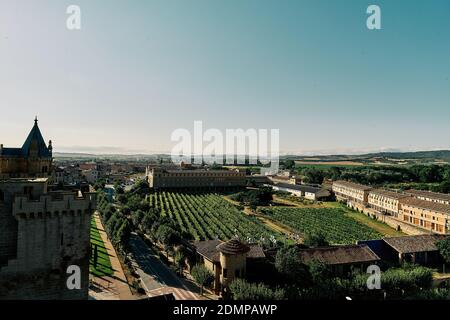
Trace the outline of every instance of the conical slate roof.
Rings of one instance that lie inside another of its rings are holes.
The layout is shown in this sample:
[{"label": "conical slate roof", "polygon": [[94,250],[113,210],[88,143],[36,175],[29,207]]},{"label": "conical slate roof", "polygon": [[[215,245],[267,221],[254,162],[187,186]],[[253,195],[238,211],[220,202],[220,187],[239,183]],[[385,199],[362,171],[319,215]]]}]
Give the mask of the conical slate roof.
[{"label": "conical slate roof", "polygon": [[29,155],[29,150],[34,140],[37,142],[38,150],[38,156],[41,157],[51,157],[51,155],[44,140],[37,123],[38,121],[36,117],[34,125],[32,129],[24,143],[22,147],[22,151],[25,156]]},{"label": "conical slate roof", "polygon": [[244,244],[237,239],[232,239],[217,246],[216,249],[220,252],[227,255],[231,255],[242,254],[246,253],[250,251],[250,247]]}]

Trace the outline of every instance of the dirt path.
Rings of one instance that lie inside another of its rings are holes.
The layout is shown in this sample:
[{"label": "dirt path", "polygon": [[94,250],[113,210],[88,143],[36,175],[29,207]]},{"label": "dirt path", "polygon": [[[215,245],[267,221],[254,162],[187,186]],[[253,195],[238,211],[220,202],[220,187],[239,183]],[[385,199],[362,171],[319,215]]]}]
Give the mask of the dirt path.
[{"label": "dirt path", "polygon": [[115,250],[112,244],[108,238],[100,219],[98,213],[95,213],[94,218],[99,232],[110,259],[112,269],[114,270],[114,274],[111,276],[93,277],[92,282],[93,286],[89,293],[91,297],[97,300],[134,300],[135,298],[132,293],[127,282],[127,280]]}]

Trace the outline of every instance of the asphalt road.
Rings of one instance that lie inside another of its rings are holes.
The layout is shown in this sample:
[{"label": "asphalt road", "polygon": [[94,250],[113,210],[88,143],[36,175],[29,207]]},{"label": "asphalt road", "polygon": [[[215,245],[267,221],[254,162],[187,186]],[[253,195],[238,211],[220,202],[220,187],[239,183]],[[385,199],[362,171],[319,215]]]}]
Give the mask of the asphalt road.
[{"label": "asphalt road", "polygon": [[149,296],[155,296],[172,292],[177,300],[197,300],[201,298],[198,295],[188,289],[173,271],[169,268],[160,260],[155,252],[147,246],[147,244],[136,234],[131,234],[130,241],[130,245],[136,271],[140,276],[143,287]]}]

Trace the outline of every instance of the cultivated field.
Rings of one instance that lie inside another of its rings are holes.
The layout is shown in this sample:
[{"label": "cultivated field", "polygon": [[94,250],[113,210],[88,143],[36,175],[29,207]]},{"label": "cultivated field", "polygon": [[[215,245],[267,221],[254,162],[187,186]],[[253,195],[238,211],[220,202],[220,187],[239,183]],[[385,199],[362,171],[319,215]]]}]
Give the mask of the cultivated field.
[{"label": "cultivated field", "polygon": [[331,244],[354,244],[357,240],[376,239],[381,238],[382,234],[363,224],[347,216],[344,210],[340,208],[313,208],[307,207],[303,208],[297,207],[277,207],[273,208],[264,208],[260,212],[270,219],[278,223],[281,223],[295,230],[301,235],[308,233],[322,233]]},{"label": "cultivated field", "polygon": [[365,164],[361,162],[349,161],[295,161],[296,166],[311,167],[347,167],[364,166]]},{"label": "cultivated field", "polygon": [[264,241],[270,241],[270,239],[281,239],[283,236],[265,225],[255,217],[248,216],[217,194],[196,194],[173,192],[157,192],[149,196],[150,206],[158,210],[162,216],[167,216],[177,222],[181,230],[190,234],[194,239],[199,240],[213,239],[218,238],[222,240],[226,240],[231,238],[236,235],[247,242]]}]

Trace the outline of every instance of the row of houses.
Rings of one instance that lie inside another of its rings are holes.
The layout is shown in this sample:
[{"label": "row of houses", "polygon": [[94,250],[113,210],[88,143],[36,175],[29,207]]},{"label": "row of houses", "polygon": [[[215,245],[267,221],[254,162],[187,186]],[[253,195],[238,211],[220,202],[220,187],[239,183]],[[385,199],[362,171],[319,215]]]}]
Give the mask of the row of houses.
[{"label": "row of houses", "polygon": [[[315,261],[324,263],[335,276],[341,276],[345,277],[355,273],[366,273],[368,266],[378,265],[384,269],[402,264],[407,262],[430,267],[440,267],[444,262],[438,248],[437,243],[449,236],[434,234],[420,235],[394,237],[387,237],[380,239],[359,241],[355,244],[330,246],[311,248],[302,248],[298,250],[299,262],[308,265]],[[215,294],[225,296],[228,291],[229,284],[236,278],[244,278],[256,280],[266,278],[267,273],[274,272],[269,265],[273,266],[277,252],[277,248],[265,250],[257,244],[247,244],[235,239],[225,242],[218,240],[194,241],[189,247],[195,254],[197,263],[203,264],[213,275],[212,288]]]},{"label": "row of houses", "polygon": [[365,211],[369,208],[375,212],[390,216],[399,221],[427,231],[442,234],[448,233],[450,226],[450,195],[427,191],[413,190],[407,190],[403,192],[398,192],[390,190],[376,189],[369,186],[359,184],[347,181],[335,181],[331,187],[338,201],[345,202],[348,206],[358,210]]}]

